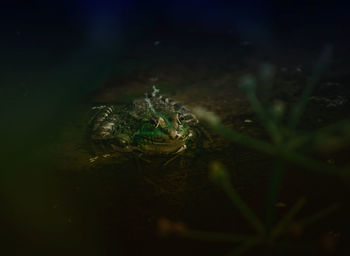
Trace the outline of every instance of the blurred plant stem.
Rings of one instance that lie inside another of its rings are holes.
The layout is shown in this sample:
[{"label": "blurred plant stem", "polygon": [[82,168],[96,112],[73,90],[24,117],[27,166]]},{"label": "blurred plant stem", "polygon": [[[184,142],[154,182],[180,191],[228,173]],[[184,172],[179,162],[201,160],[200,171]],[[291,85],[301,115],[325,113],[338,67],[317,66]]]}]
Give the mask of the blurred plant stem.
[{"label": "blurred plant stem", "polygon": [[273,221],[275,218],[275,205],[277,202],[279,196],[280,190],[281,179],[282,179],[284,167],[284,160],[280,158],[277,158],[274,163],[273,170],[269,184],[268,189],[268,196],[266,204],[266,214],[265,225],[268,233],[269,231],[270,233],[273,223],[274,225]]},{"label": "blurred plant stem", "polygon": [[298,221],[298,224],[302,227],[304,227],[312,224],[315,222],[316,222],[330,214],[339,209],[339,205],[340,204],[336,203],[329,206],[315,214],[311,216],[305,218]]},{"label": "blurred plant stem", "polygon": [[256,87],[255,83],[256,83],[254,78],[250,76],[246,76],[241,82],[240,87],[244,89],[247,97],[253,109],[259,117],[262,122],[262,123],[269,134],[271,138],[274,143],[279,143],[281,139],[281,135],[277,126],[277,123],[269,117],[267,112],[265,111],[263,106],[257,98],[255,89]]},{"label": "blurred plant stem", "polygon": [[[230,129],[226,127],[220,123],[209,123],[211,127],[221,135],[226,138],[234,142],[252,149],[277,157],[279,157],[287,161],[289,161],[299,165],[309,170],[317,171],[323,173],[340,175],[341,176],[350,176],[350,173],[347,168],[340,168],[333,166],[327,164],[317,160],[304,156],[293,150],[289,150],[288,147],[282,147],[257,139],[251,137],[240,133]],[[293,137],[283,144],[285,145],[291,145],[293,141],[294,137]],[[204,115],[201,110],[197,108],[196,113],[200,113],[199,116]]]},{"label": "blurred plant stem", "polygon": [[244,201],[235,190],[231,184],[228,172],[225,170],[224,166],[217,162],[213,162],[211,166],[211,176],[223,189],[241,213],[255,230],[259,234],[264,234],[265,230],[264,226],[257,216],[255,215],[245,203]]},{"label": "blurred plant stem", "polygon": [[332,49],[329,45],[324,50],[319,60],[315,65],[313,74],[310,80],[307,84],[304,90],[298,103],[292,110],[292,112],[289,121],[289,125],[288,125],[290,129],[295,129],[299,123],[302,115],[306,107],[308,100],[308,99],[312,92],[315,86],[320,79],[321,76],[325,69],[326,65],[330,58],[331,57]]},{"label": "blurred plant stem", "polygon": [[281,219],[271,231],[271,233],[270,235],[272,240],[274,240],[283,234],[283,233],[286,229],[288,224],[292,221],[295,216],[301,209],[305,204],[306,203],[306,199],[304,198],[300,198],[291,208],[283,218],[281,218]]}]

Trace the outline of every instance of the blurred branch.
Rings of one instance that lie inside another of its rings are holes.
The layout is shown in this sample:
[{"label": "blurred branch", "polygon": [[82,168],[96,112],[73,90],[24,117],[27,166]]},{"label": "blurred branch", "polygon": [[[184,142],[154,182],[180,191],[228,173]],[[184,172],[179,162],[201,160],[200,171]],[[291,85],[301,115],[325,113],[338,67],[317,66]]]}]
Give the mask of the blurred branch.
[{"label": "blurred branch", "polygon": [[[306,156],[304,156],[290,149],[295,149],[292,147],[288,147],[295,137],[290,138],[284,145],[276,145],[257,139],[251,137],[230,129],[221,124],[220,119],[213,113],[197,107],[193,110],[199,118],[204,120],[208,122],[211,127],[221,135],[226,138],[241,145],[273,156],[280,157],[288,161],[292,162],[301,166],[307,169],[324,173],[337,175],[344,176],[350,176],[350,172],[348,168],[340,168],[333,166],[328,165],[320,161],[312,159]],[[305,137],[300,141],[308,141]]]},{"label": "blurred branch", "polygon": [[278,199],[279,194],[280,190],[280,186],[283,173],[284,165],[284,160],[280,158],[277,158],[274,163],[273,171],[271,180],[269,185],[268,192],[269,192],[268,197],[266,204],[266,218],[265,225],[267,229],[269,232],[273,224],[273,220],[275,219],[275,205]]},{"label": "blurred branch", "polygon": [[304,198],[300,198],[291,208],[284,217],[280,220],[272,231],[271,234],[272,239],[275,239],[281,235],[285,230],[287,226],[293,219],[298,212],[299,212],[306,202],[306,199]]},{"label": "blurred branch", "polygon": [[302,115],[306,107],[308,100],[308,99],[312,92],[315,86],[320,79],[322,73],[323,73],[327,63],[331,56],[332,50],[333,49],[329,46],[325,48],[325,49],[319,60],[316,64],[313,74],[310,80],[307,84],[298,103],[292,110],[292,111],[289,122],[289,128],[291,129],[295,129],[299,123]]},{"label": "blurred branch", "polygon": [[217,162],[213,162],[211,165],[211,176],[215,181],[221,185],[224,190],[229,197],[233,202],[243,216],[250,224],[254,228],[258,234],[262,234],[266,232],[264,226],[260,220],[251,210],[245,203],[230,183],[230,179],[227,171],[221,163]]},{"label": "blurred branch", "polygon": [[313,224],[313,223],[318,221],[323,218],[336,211],[339,210],[339,204],[333,204],[328,207],[311,216],[298,221],[298,224],[302,226],[303,227]]}]

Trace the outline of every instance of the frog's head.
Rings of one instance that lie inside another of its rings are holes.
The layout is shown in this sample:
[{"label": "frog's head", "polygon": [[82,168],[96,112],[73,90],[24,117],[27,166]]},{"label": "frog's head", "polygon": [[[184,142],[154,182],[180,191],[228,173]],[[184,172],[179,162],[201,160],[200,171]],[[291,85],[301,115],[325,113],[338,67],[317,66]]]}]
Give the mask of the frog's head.
[{"label": "frog's head", "polygon": [[135,119],[141,122],[140,128],[133,136],[135,145],[139,148],[145,149],[142,151],[149,153],[153,151],[161,154],[178,152],[182,148],[186,148],[186,142],[192,135],[192,125],[195,125],[199,121],[190,112],[187,108],[177,102],[163,96],[159,94],[159,90],[153,87],[153,91],[150,97],[146,94],[144,99],[136,100],[133,103],[133,109],[130,113]]},{"label": "frog's head", "polygon": [[178,114],[174,114],[167,118],[166,117],[161,115],[156,118],[156,123],[155,128],[160,128],[167,136],[168,134],[169,139],[179,139],[182,137],[183,137],[181,123],[178,117]]},{"label": "frog's head", "polygon": [[177,152],[186,146],[186,142],[192,135],[190,127],[180,121],[179,116],[176,112],[171,115],[166,116],[162,114],[160,115],[154,116],[147,122],[143,124],[141,129],[134,136],[134,141],[141,150],[146,153],[169,154]]}]

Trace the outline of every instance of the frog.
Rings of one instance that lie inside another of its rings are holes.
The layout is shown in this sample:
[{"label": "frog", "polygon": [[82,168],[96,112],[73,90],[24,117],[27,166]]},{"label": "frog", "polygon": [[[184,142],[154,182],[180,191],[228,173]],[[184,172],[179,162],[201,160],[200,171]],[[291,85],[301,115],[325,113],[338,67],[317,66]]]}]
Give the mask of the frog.
[{"label": "frog", "polygon": [[195,143],[199,133],[199,122],[196,116],[192,113],[190,109],[179,102],[161,94],[154,84],[151,93],[145,93],[144,98],[139,98],[134,100],[129,104],[117,104],[97,106],[93,107],[94,113],[89,122],[89,139],[95,150],[103,153],[108,156],[114,153],[124,154],[131,153],[137,153],[140,155],[149,155],[175,156],[195,147]]}]

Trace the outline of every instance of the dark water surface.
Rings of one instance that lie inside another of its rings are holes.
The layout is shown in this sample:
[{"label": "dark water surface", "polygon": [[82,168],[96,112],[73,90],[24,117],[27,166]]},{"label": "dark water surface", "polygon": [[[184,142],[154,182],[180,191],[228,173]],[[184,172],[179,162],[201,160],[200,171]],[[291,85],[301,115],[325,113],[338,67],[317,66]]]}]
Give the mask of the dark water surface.
[{"label": "dark water surface", "polygon": [[[165,158],[155,157],[148,162],[135,157],[115,159],[101,156],[96,162],[90,163],[91,156],[86,146],[86,127],[92,106],[100,104],[126,103],[140,97],[155,84],[164,94],[181,102],[190,108],[202,106],[218,114],[226,126],[257,138],[266,138],[265,132],[238,85],[240,78],[246,74],[258,75],[263,64],[269,63],[275,69],[273,96],[290,104],[295,103],[312,72],[312,67],[325,46],[320,39],[317,44],[310,40],[280,41],[264,43],[243,43],[229,35],[211,36],[192,33],[161,35],[116,45],[112,48],[92,48],[88,45],[81,45],[79,41],[69,42],[69,37],[58,39],[52,46],[21,50],[21,42],[11,50],[3,53],[4,62],[0,100],[1,110],[1,161],[0,198],[1,250],[14,254],[59,255],[87,254],[96,255],[223,255],[235,247],[224,242],[201,242],[180,238],[176,236],[162,237],[158,235],[157,224],[160,217],[183,222],[189,227],[197,230],[234,233],[251,233],[251,229],[222,190],[208,178],[208,165],[215,160],[223,162],[230,172],[234,187],[259,216],[264,216],[264,206],[272,161],[270,157],[226,141],[214,132],[210,132],[215,144],[194,149],[164,167]],[[347,248],[346,241],[349,237],[349,180],[330,175],[314,173],[289,164],[281,188],[280,201],[287,206],[276,209],[281,216],[300,197],[305,196],[308,200],[299,217],[307,216],[336,202],[340,204],[341,210],[323,219],[294,237],[285,239],[292,248],[276,250],[276,254],[301,255],[336,253],[340,255]],[[325,100],[311,100],[302,123],[303,128],[312,130],[349,117],[349,57],[349,53],[343,43],[335,43],[331,64],[314,92],[315,97],[333,99],[340,95],[345,102],[328,108]],[[325,161],[329,160],[337,165],[349,164],[347,148],[335,154],[316,156]],[[329,235],[335,237],[334,244],[328,245],[324,241]],[[260,252],[259,248],[252,251],[252,255]]]}]

